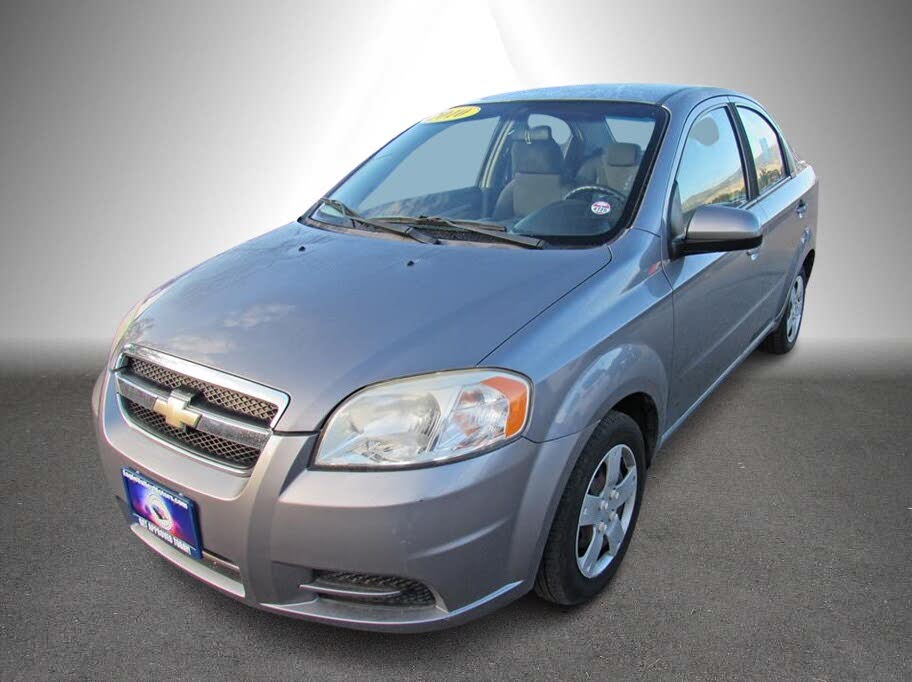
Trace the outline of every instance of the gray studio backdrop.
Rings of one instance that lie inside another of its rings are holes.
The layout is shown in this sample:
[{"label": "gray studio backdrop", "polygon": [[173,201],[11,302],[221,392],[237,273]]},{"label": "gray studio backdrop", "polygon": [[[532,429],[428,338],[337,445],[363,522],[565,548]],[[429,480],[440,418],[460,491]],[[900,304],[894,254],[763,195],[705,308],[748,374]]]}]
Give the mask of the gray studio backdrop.
[{"label": "gray studio backdrop", "polygon": [[822,182],[818,257],[804,334],[820,338],[906,339],[912,338],[910,180],[910,74],[909,3],[791,2],[522,2],[249,3],[23,2],[0,5],[0,348],[103,347],[124,312],[147,290],[204,258],[290,220],[353,165],[406,125],[441,108],[492,92],[553,84],[622,81],[680,82],[728,86],[753,94],[770,108],[800,152],[815,165]]}]

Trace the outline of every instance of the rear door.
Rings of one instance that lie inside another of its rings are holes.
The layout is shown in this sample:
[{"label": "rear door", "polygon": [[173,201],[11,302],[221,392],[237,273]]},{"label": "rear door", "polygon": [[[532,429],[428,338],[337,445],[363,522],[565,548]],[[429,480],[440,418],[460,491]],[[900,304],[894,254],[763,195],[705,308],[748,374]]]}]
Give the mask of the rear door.
[{"label": "rear door", "polygon": [[[674,311],[674,367],[671,385],[669,414],[671,424],[684,414],[742,354],[756,337],[763,325],[760,307],[762,294],[755,255],[744,251],[688,255],[666,262],[665,270],[673,289]],[[680,203],[685,225],[695,210],[702,205],[717,204],[735,207],[748,207],[750,194],[745,160],[728,103],[707,104],[693,120],[681,151],[675,178],[672,203]],[[756,204],[750,208],[763,224],[765,218],[762,207]]]},{"label": "rear door", "polygon": [[754,199],[749,205],[761,208],[767,217],[762,245],[756,249],[757,271],[761,288],[763,318],[767,323],[777,316],[785,302],[786,291],[794,273],[802,245],[810,236],[808,199],[805,195],[807,185],[795,179],[793,165],[781,136],[767,115],[756,104],[734,100],[744,147],[747,151],[747,171]]}]

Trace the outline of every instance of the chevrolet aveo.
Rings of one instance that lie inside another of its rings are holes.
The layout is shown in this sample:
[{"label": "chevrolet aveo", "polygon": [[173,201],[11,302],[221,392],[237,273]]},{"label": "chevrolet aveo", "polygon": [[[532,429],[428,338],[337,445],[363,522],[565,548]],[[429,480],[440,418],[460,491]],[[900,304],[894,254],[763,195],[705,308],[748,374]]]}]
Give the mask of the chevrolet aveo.
[{"label": "chevrolet aveo", "polygon": [[224,593],[271,612],[361,629],[422,630],[448,626],[481,615],[530,591],[564,606],[597,596],[616,572],[628,548],[643,501],[645,472],[658,449],[723,378],[756,347],[785,354],[796,344],[815,255],[817,180],[764,109],[748,96],[720,89],[649,85],[561,87],[506,94],[458,106],[415,124],[368,159],[296,221],[221,254],[160,287],[136,306],[122,323],[93,397],[103,470],[133,533],[153,551]]}]

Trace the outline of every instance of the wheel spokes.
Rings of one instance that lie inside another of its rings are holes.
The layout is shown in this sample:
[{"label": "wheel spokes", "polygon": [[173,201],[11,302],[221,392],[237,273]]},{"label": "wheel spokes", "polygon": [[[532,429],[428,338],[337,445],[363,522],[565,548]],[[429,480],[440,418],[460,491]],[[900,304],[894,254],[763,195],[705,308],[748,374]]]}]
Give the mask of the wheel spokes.
[{"label": "wheel spokes", "polygon": [[601,511],[600,507],[604,498],[600,496],[587,494],[584,499],[580,517],[579,526],[581,527],[593,525],[600,519]]},{"label": "wheel spokes", "polygon": [[618,445],[611,449],[607,455],[606,459],[607,471],[606,489],[616,484],[620,475],[620,467],[624,446]]},{"label": "wheel spokes", "polygon": [[606,535],[608,542],[608,551],[613,556],[617,554],[623,541],[625,533],[621,523],[618,518],[607,527]]},{"label": "wheel spokes", "polygon": [[803,312],[804,281],[800,275],[794,282],[789,294],[789,309],[787,313],[786,324],[786,335],[789,342],[793,342],[797,334]]},{"label": "wheel spokes", "polygon": [[637,488],[637,474],[635,469],[631,469],[627,473],[622,481],[616,485],[613,491],[616,495],[611,495],[612,498],[610,502],[615,510],[631,499],[635,495]]},{"label": "wheel spokes", "polygon": [[602,573],[619,552],[627,532],[627,526],[636,500],[638,480],[636,461],[628,445],[617,445],[608,451],[596,467],[591,477],[581,505],[576,538],[576,553],[578,566],[584,577],[593,578]]},{"label": "wheel spokes", "polygon": [[601,553],[603,545],[603,536],[597,532],[593,532],[591,541],[586,551],[580,561],[584,574],[591,577],[595,572],[595,567]]}]

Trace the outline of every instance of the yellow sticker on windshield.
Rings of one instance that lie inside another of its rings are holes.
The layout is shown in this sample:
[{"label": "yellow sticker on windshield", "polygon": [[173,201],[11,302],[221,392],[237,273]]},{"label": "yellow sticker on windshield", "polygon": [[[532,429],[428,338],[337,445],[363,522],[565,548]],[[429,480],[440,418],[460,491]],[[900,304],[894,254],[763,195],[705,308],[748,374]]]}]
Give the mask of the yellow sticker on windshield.
[{"label": "yellow sticker on windshield", "polygon": [[424,123],[429,123],[448,122],[473,116],[480,111],[480,107],[476,106],[457,106],[449,109],[427,118],[422,121]]}]

